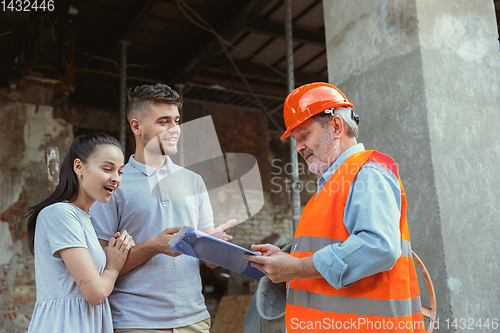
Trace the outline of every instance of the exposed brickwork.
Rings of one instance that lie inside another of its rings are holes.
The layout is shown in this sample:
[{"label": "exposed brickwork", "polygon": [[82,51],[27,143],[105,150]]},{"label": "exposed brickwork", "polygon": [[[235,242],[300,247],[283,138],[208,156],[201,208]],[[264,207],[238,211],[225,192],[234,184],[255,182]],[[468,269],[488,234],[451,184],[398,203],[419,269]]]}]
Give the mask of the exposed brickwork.
[{"label": "exposed brickwork", "polygon": [[36,293],[34,277],[34,268],[32,260],[26,258],[22,258],[20,254],[16,253],[9,265],[0,266],[0,273],[3,277],[0,280],[0,297],[3,301],[0,305],[0,332],[24,332],[27,330],[36,299]]},{"label": "exposed brickwork", "polygon": [[0,265],[0,332],[25,332],[29,324],[29,320],[33,310],[36,298],[33,258],[31,254],[28,256],[24,255],[23,246],[26,241],[25,225],[23,221],[26,205],[26,193],[22,192],[17,202],[0,215],[1,223],[8,223],[13,245],[11,249],[13,253],[12,257],[9,263],[5,265]]},{"label": "exposed brickwork", "polygon": [[57,146],[63,157],[73,137],[71,125],[60,117],[66,117],[67,101],[67,87],[44,83],[20,80],[14,89],[0,89],[0,115],[3,121],[0,125],[0,141],[2,145],[0,152],[0,276],[0,333],[25,333],[28,328],[36,300],[34,259],[27,246],[26,219],[23,218],[27,207],[41,201],[49,194],[48,189],[47,168],[45,160],[47,146]]},{"label": "exposed brickwork", "polygon": [[0,220],[9,223],[9,231],[10,229],[12,239],[19,239],[23,238],[27,236],[26,232],[21,228],[22,220],[25,214],[26,204],[26,193],[23,191],[20,196],[18,201],[10,208],[0,215]]}]

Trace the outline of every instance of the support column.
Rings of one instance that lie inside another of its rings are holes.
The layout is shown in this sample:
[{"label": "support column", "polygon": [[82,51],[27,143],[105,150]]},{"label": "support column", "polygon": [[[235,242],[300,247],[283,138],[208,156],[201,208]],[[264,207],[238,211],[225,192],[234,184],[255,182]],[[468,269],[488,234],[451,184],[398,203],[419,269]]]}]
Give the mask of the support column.
[{"label": "support column", "polygon": [[126,129],[127,125],[126,110],[127,89],[126,85],[127,79],[127,48],[130,44],[130,42],[125,40],[120,41],[121,50],[120,73],[120,121],[120,125],[119,140],[122,147],[123,154],[126,155]]},{"label": "support column", "polygon": [[[292,215],[293,231],[295,232],[299,222],[301,213],[301,206],[299,185],[298,160],[298,154],[296,151],[296,140],[290,135],[290,152],[292,168],[291,181],[291,205]],[[293,46],[292,17],[291,0],[284,0],[285,14],[285,29],[286,47],[288,90],[289,93],[295,89],[294,72]]]},{"label": "support column", "polygon": [[[453,331],[452,320],[472,320],[498,318],[500,290],[496,277],[500,276],[500,267],[495,259],[500,250],[498,239],[500,232],[498,199],[500,154],[500,135],[498,131],[500,103],[500,59],[497,26],[493,0],[445,0],[441,1],[421,0],[339,0],[324,2],[325,25],[329,80],[344,92],[360,115],[360,132],[359,141],[365,144],[366,149],[376,149],[393,157],[399,166],[408,201],[408,220],[413,248],[427,266],[437,294],[439,327],[441,332]],[[424,303],[426,290],[421,285]],[[485,326],[475,331],[489,331]]]}]

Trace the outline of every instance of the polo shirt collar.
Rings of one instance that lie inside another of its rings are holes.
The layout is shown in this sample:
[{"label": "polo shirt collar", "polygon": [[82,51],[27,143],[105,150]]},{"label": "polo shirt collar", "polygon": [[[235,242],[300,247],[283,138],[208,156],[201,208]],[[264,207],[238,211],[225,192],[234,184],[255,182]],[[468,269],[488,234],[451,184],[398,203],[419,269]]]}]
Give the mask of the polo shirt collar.
[{"label": "polo shirt collar", "polygon": [[173,168],[174,165],[169,156],[166,156],[166,162],[160,169],[156,169],[147,165],[143,164],[134,159],[135,154],[132,154],[129,159],[129,163],[135,168],[144,174],[149,177],[151,176],[157,171],[170,173]]}]

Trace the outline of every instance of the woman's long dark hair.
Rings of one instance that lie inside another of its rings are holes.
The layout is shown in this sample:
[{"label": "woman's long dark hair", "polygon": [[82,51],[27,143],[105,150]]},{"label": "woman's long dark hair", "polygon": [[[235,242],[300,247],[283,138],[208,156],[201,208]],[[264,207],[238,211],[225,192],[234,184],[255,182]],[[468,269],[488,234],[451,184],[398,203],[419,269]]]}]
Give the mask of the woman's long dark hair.
[{"label": "woman's long dark hair", "polygon": [[59,183],[53,193],[43,201],[35,206],[29,207],[27,217],[29,216],[27,227],[28,239],[28,246],[32,254],[34,254],[34,245],[35,231],[37,218],[41,210],[50,205],[67,200],[75,201],[78,196],[79,185],[76,173],[74,171],[73,167],[75,159],[80,159],[83,163],[87,163],[89,158],[93,155],[98,147],[105,144],[110,144],[121,148],[120,144],[117,139],[105,133],[100,132],[76,137],[72,143],[60,169],[60,178]]}]

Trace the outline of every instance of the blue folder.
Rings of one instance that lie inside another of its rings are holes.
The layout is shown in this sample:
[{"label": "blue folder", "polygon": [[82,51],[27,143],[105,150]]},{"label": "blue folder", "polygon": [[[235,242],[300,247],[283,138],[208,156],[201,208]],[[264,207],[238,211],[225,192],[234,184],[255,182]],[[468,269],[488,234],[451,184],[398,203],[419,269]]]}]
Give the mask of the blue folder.
[{"label": "blue folder", "polygon": [[266,274],[251,266],[250,261],[243,258],[243,254],[259,255],[255,253],[237,245],[230,243],[209,235],[201,231],[185,225],[172,239],[169,243],[174,251],[214,264],[244,275],[254,279],[259,279]]}]

